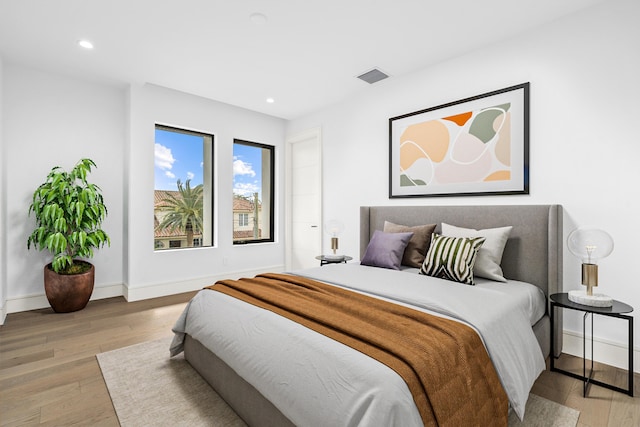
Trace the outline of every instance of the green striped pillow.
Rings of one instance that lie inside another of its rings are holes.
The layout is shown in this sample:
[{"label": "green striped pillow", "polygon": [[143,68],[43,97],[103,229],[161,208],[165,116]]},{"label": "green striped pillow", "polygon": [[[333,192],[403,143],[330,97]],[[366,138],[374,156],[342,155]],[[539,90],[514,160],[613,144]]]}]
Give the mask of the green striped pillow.
[{"label": "green striped pillow", "polygon": [[471,238],[461,237],[451,237],[439,235],[434,233],[432,239],[428,252],[420,270],[420,274],[436,277],[465,284],[474,285],[473,276],[473,269],[478,251],[486,239],[483,237],[475,237]]}]

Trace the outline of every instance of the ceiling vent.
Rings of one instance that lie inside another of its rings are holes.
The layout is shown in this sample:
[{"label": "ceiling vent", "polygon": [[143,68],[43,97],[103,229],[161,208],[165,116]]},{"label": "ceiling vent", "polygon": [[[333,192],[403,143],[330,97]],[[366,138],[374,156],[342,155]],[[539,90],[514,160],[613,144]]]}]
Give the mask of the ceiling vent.
[{"label": "ceiling vent", "polygon": [[383,72],[375,68],[358,76],[356,77],[370,84],[372,84],[384,79],[388,78],[389,76]]}]

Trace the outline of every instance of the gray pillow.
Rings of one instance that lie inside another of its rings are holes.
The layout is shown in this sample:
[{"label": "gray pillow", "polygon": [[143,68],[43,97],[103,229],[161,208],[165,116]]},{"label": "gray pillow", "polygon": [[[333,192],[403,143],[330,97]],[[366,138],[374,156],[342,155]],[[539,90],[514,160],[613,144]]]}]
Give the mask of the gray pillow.
[{"label": "gray pillow", "polygon": [[386,232],[414,232],[404,252],[401,264],[410,267],[420,268],[422,265],[431,241],[431,236],[436,228],[436,224],[432,224],[413,226],[408,226],[400,225],[385,221],[383,231]]},{"label": "gray pillow", "polygon": [[378,267],[399,270],[404,252],[407,245],[413,234],[412,232],[394,233],[388,233],[376,230],[371,238],[361,262],[362,265]]}]

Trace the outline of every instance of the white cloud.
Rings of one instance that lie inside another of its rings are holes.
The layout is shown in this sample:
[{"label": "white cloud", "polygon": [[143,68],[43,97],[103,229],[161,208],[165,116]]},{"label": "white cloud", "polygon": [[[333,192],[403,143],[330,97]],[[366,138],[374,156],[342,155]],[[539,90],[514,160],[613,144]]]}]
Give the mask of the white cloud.
[{"label": "white cloud", "polygon": [[172,169],[172,164],[176,161],[172,154],[171,149],[155,142],[155,165],[159,168],[163,170],[168,170]]},{"label": "white cloud", "polygon": [[165,171],[165,175],[169,178],[174,179],[176,177],[175,174],[170,171]]},{"label": "white cloud", "polygon": [[195,177],[195,174],[191,172],[187,172],[187,179],[191,180],[192,179]]},{"label": "white cloud", "polygon": [[255,178],[256,172],[252,169],[252,165],[241,160],[237,159],[233,161],[233,174],[236,175],[248,175]]},{"label": "white cloud", "polygon": [[253,196],[254,193],[259,192],[259,188],[256,184],[252,183],[235,183],[233,191],[234,193],[235,194],[247,197],[252,196]]}]

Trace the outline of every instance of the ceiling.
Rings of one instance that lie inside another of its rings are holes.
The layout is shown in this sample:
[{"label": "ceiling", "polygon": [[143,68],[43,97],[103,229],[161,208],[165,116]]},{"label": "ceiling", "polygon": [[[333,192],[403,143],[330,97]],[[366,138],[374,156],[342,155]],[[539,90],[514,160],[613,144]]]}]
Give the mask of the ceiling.
[{"label": "ceiling", "polygon": [[[355,77],[376,67],[394,78],[462,54],[482,46],[502,40],[606,0],[469,0],[447,1],[423,0],[74,0],[0,0],[0,53],[5,63],[14,63],[108,84],[150,83],[213,99],[286,119],[293,119],[335,103],[371,87]],[[95,46],[91,51],[77,46],[79,39],[89,39]],[[267,103],[266,98],[273,98],[275,102]]]}]

